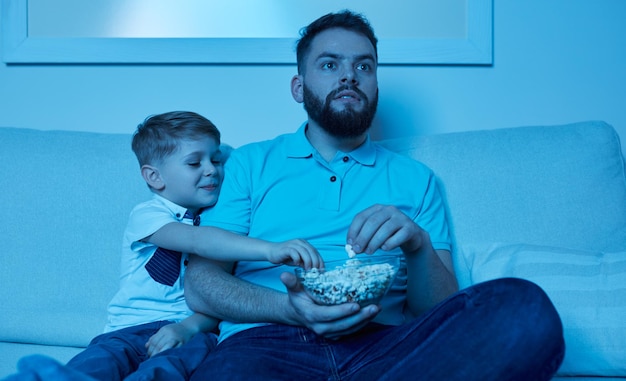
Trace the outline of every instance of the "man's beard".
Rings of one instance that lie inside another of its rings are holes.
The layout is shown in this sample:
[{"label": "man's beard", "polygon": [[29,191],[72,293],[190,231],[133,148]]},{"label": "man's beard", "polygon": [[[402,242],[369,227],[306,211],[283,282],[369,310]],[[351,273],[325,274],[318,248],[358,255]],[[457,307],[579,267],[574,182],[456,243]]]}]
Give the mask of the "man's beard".
[{"label": "man's beard", "polygon": [[[303,98],[304,108],[307,112],[309,117],[319,125],[330,135],[339,138],[348,138],[361,136],[369,129],[371,125],[376,112],[378,100],[378,90],[371,102],[363,92],[356,87],[348,86],[343,86],[332,92],[327,96],[324,105],[320,98],[316,97],[308,87],[303,85]],[[364,107],[362,111],[356,111],[349,105],[345,107],[343,111],[336,111],[331,108],[330,103],[336,97],[338,93],[346,90],[353,91],[358,94],[361,99],[365,101]]]}]

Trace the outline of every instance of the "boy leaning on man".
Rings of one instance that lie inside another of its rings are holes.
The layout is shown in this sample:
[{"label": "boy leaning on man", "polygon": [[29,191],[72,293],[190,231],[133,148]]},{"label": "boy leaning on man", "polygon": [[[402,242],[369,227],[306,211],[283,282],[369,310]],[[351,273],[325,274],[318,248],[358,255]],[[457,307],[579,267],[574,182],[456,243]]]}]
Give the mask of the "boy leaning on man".
[{"label": "boy leaning on man", "polygon": [[219,261],[259,260],[303,266],[307,268],[322,266],[322,261],[316,249],[304,240],[291,240],[280,243],[273,243],[241,236],[221,229],[199,225],[199,213],[217,203],[223,176],[223,162],[227,153],[221,151],[221,134],[212,122],[197,113],[182,111],[175,111],[151,116],[138,126],[132,141],[132,148],[139,162],[141,175],[154,195],[151,199],[136,206],[131,213],[123,238],[121,287],[108,306],[108,321],[103,334],[94,338],[87,348],[72,359],[64,366],[49,358],[38,356],[25,357],[18,366],[22,372],[8,378],[24,379],[29,372],[44,379],[69,380],[138,380],[143,379],[186,380],[216,344],[215,330],[218,321],[212,317],[191,311],[185,301],[183,283],[188,252]]}]

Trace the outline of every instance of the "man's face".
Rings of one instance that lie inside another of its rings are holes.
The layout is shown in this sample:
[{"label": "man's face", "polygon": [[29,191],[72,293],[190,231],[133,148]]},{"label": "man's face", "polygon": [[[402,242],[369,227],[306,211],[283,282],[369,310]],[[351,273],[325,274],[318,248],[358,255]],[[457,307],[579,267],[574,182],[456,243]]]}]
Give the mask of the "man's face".
[{"label": "man's face", "polygon": [[[364,93],[353,86],[343,86],[327,95],[325,100],[319,98],[304,84],[303,91],[303,99],[304,107],[308,114],[310,119],[312,119],[330,135],[341,138],[358,137],[365,133],[370,127],[376,112],[378,100],[378,94],[377,92],[371,102]],[[359,112],[350,104],[346,105],[342,110],[337,110],[332,107],[333,100],[337,98],[341,92],[354,91],[364,101],[364,105]]]},{"label": "man's face", "polygon": [[342,29],[334,28],[320,33],[312,42],[310,51],[306,59],[305,71],[302,75],[302,100],[310,119],[330,134],[337,137],[356,137],[365,133],[370,127],[376,111],[378,100],[378,92],[376,70],[377,66],[375,51],[369,40],[360,34]]}]

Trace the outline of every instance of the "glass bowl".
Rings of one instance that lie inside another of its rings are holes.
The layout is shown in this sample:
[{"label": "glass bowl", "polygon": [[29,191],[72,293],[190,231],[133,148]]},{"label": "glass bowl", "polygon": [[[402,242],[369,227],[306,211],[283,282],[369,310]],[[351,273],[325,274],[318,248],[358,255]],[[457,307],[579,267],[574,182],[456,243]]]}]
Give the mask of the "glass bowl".
[{"label": "glass bowl", "polygon": [[364,256],[359,258],[331,261],[326,262],[324,271],[316,268],[307,270],[300,268],[295,269],[296,276],[308,294],[319,304],[332,305],[350,302],[356,302],[363,307],[370,304],[377,304],[388,291],[398,271],[400,264],[399,256],[394,255]]}]

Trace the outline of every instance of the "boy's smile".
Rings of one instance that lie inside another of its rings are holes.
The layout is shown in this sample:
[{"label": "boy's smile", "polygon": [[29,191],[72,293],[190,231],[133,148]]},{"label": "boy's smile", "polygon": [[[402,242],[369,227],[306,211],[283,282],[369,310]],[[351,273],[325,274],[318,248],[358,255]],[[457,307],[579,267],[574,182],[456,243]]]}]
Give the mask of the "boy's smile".
[{"label": "boy's smile", "polygon": [[162,196],[183,207],[195,211],[212,206],[217,202],[223,176],[223,166],[221,162],[221,154],[218,143],[213,139],[208,137],[197,140],[181,140],[178,144],[178,149],[157,165],[163,188],[157,190]]}]

